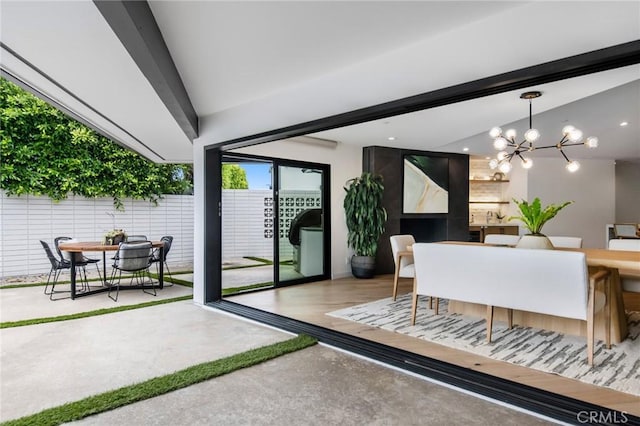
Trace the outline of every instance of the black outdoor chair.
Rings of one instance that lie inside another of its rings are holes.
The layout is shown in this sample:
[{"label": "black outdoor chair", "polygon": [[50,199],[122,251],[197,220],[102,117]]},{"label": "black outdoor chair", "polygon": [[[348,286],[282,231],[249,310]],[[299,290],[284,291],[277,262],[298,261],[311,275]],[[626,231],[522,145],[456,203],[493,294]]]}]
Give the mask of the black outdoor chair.
[{"label": "black outdoor chair", "polygon": [[[151,264],[152,246],[152,242],[121,243],[114,259],[113,268],[109,285],[111,286],[109,290],[108,295],[112,300],[117,301],[122,277],[122,272],[132,273],[131,281],[129,285],[133,284],[135,278],[137,285],[144,285],[151,282],[151,278],[149,275],[148,270]],[[156,296],[156,290],[152,287],[153,293],[146,291],[143,287],[143,292]],[[111,295],[114,286],[116,289],[116,295],[114,299]],[[117,284],[114,283],[117,273]],[[146,277],[150,279],[145,282]]]},{"label": "black outdoor chair", "polygon": [[[159,276],[159,262],[163,261],[164,265],[164,270],[166,271],[165,275],[169,275],[171,279],[171,274],[167,262],[166,263],[167,256],[171,248],[173,240],[173,236],[164,236],[160,239],[164,244],[164,248],[163,257],[164,258],[160,259],[160,249],[158,248],[154,249],[151,258],[151,262],[156,264],[157,269],[157,273]],[[173,282],[165,286],[169,287],[173,286]]]},{"label": "black outdoor chair", "polygon": [[[62,271],[70,269],[70,264],[65,263],[55,257],[49,245],[45,241],[39,240],[51,264],[51,268],[48,277],[46,285],[45,284],[44,294],[50,296],[50,300],[58,300],[63,298],[56,299],[52,298],[54,293],[69,293],[71,290],[61,291],[55,291],[55,287],[58,279]],[[46,291],[51,283],[51,288],[50,293]]]},{"label": "black outdoor chair", "polygon": [[54,238],[54,245],[61,261],[62,262],[71,266],[71,256],[75,256],[76,266],[84,277],[82,290],[85,291],[90,289],[89,282],[86,273],[86,267],[90,264],[95,264],[98,275],[102,284],[103,280],[98,264],[102,260],[85,257],[82,252],[62,252],[59,247],[59,244],[68,241],[73,241],[73,238],[63,236]]},{"label": "black outdoor chair", "polygon": [[126,237],[126,242],[141,242],[148,241],[148,239],[146,235],[130,235]]}]

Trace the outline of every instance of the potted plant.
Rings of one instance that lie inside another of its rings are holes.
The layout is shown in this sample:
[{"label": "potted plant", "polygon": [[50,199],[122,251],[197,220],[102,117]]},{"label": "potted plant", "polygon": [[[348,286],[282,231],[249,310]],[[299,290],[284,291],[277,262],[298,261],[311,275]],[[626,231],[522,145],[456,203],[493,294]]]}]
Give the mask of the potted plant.
[{"label": "potted plant", "polygon": [[560,204],[551,204],[542,208],[540,199],[537,196],[530,205],[526,200],[517,201],[513,199],[520,211],[520,216],[509,216],[508,220],[516,219],[521,221],[530,233],[523,236],[518,243],[516,247],[523,248],[536,248],[553,249],[553,245],[550,241],[541,231],[545,223],[557,215],[560,210],[572,203],[572,201],[568,201]]},{"label": "potted plant", "polygon": [[351,266],[353,275],[358,278],[372,278],[375,271],[375,256],[377,251],[379,238],[384,232],[387,214],[382,204],[384,188],[382,176],[364,172],[360,176],[349,180],[344,188],[346,192],[344,207],[348,232],[348,244],[354,251],[354,255],[351,259]]},{"label": "potted plant", "polygon": [[104,234],[104,238],[103,245],[117,245],[122,242],[126,241],[127,235],[125,231],[121,229],[113,229]]}]

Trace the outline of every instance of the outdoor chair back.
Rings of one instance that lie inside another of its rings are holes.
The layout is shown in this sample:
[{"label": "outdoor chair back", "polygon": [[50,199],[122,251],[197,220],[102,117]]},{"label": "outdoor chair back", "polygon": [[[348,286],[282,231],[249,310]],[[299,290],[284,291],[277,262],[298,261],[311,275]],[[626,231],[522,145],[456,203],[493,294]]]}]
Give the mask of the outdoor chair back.
[{"label": "outdoor chair back", "polygon": [[[55,286],[62,270],[70,269],[70,263],[66,263],[56,257],[48,244],[44,241],[40,240],[40,242],[51,264],[51,268],[48,277],[44,290],[44,294],[49,295],[51,300],[58,300],[53,298],[53,294],[58,292],[55,292]],[[51,290],[47,292],[49,285],[51,285]]]},{"label": "outdoor chair back", "polygon": [[121,243],[114,261],[113,267],[122,271],[132,272],[139,271],[146,269],[150,266],[152,243],[147,241],[147,242]]}]

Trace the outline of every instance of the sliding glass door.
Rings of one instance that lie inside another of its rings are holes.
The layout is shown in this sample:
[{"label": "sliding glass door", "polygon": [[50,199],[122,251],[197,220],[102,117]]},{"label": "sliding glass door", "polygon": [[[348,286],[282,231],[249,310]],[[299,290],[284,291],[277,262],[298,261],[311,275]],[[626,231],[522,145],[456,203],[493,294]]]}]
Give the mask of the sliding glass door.
[{"label": "sliding glass door", "polygon": [[326,175],[326,168],[320,165],[315,165],[277,164],[277,185],[276,189],[278,238],[275,250],[278,259],[275,272],[277,285],[285,285],[305,281],[312,277],[322,278],[328,274],[326,256],[327,225],[325,219],[325,196],[324,192]]},{"label": "sliding glass door", "polygon": [[223,296],[261,289],[313,281],[329,277],[329,225],[326,220],[328,209],[327,203],[329,170],[327,165],[316,164],[242,155],[224,154],[221,163],[221,200],[220,204],[221,228],[221,292]]}]

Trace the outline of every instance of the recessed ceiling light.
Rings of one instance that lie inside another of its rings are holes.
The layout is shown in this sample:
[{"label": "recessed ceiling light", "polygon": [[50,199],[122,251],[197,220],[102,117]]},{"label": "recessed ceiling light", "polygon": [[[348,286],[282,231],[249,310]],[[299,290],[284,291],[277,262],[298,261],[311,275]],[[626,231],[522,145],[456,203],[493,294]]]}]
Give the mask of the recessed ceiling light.
[{"label": "recessed ceiling light", "polygon": [[469,148],[468,147],[464,147],[463,150],[464,152],[468,152],[469,150]]},{"label": "recessed ceiling light", "polygon": [[628,125],[629,123],[625,121],[624,121],[620,123],[620,126],[623,127]]},{"label": "recessed ceiling light", "polygon": [[389,136],[391,137],[388,137],[389,142],[390,141],[394,141],[396,138],[393,136]]}]

